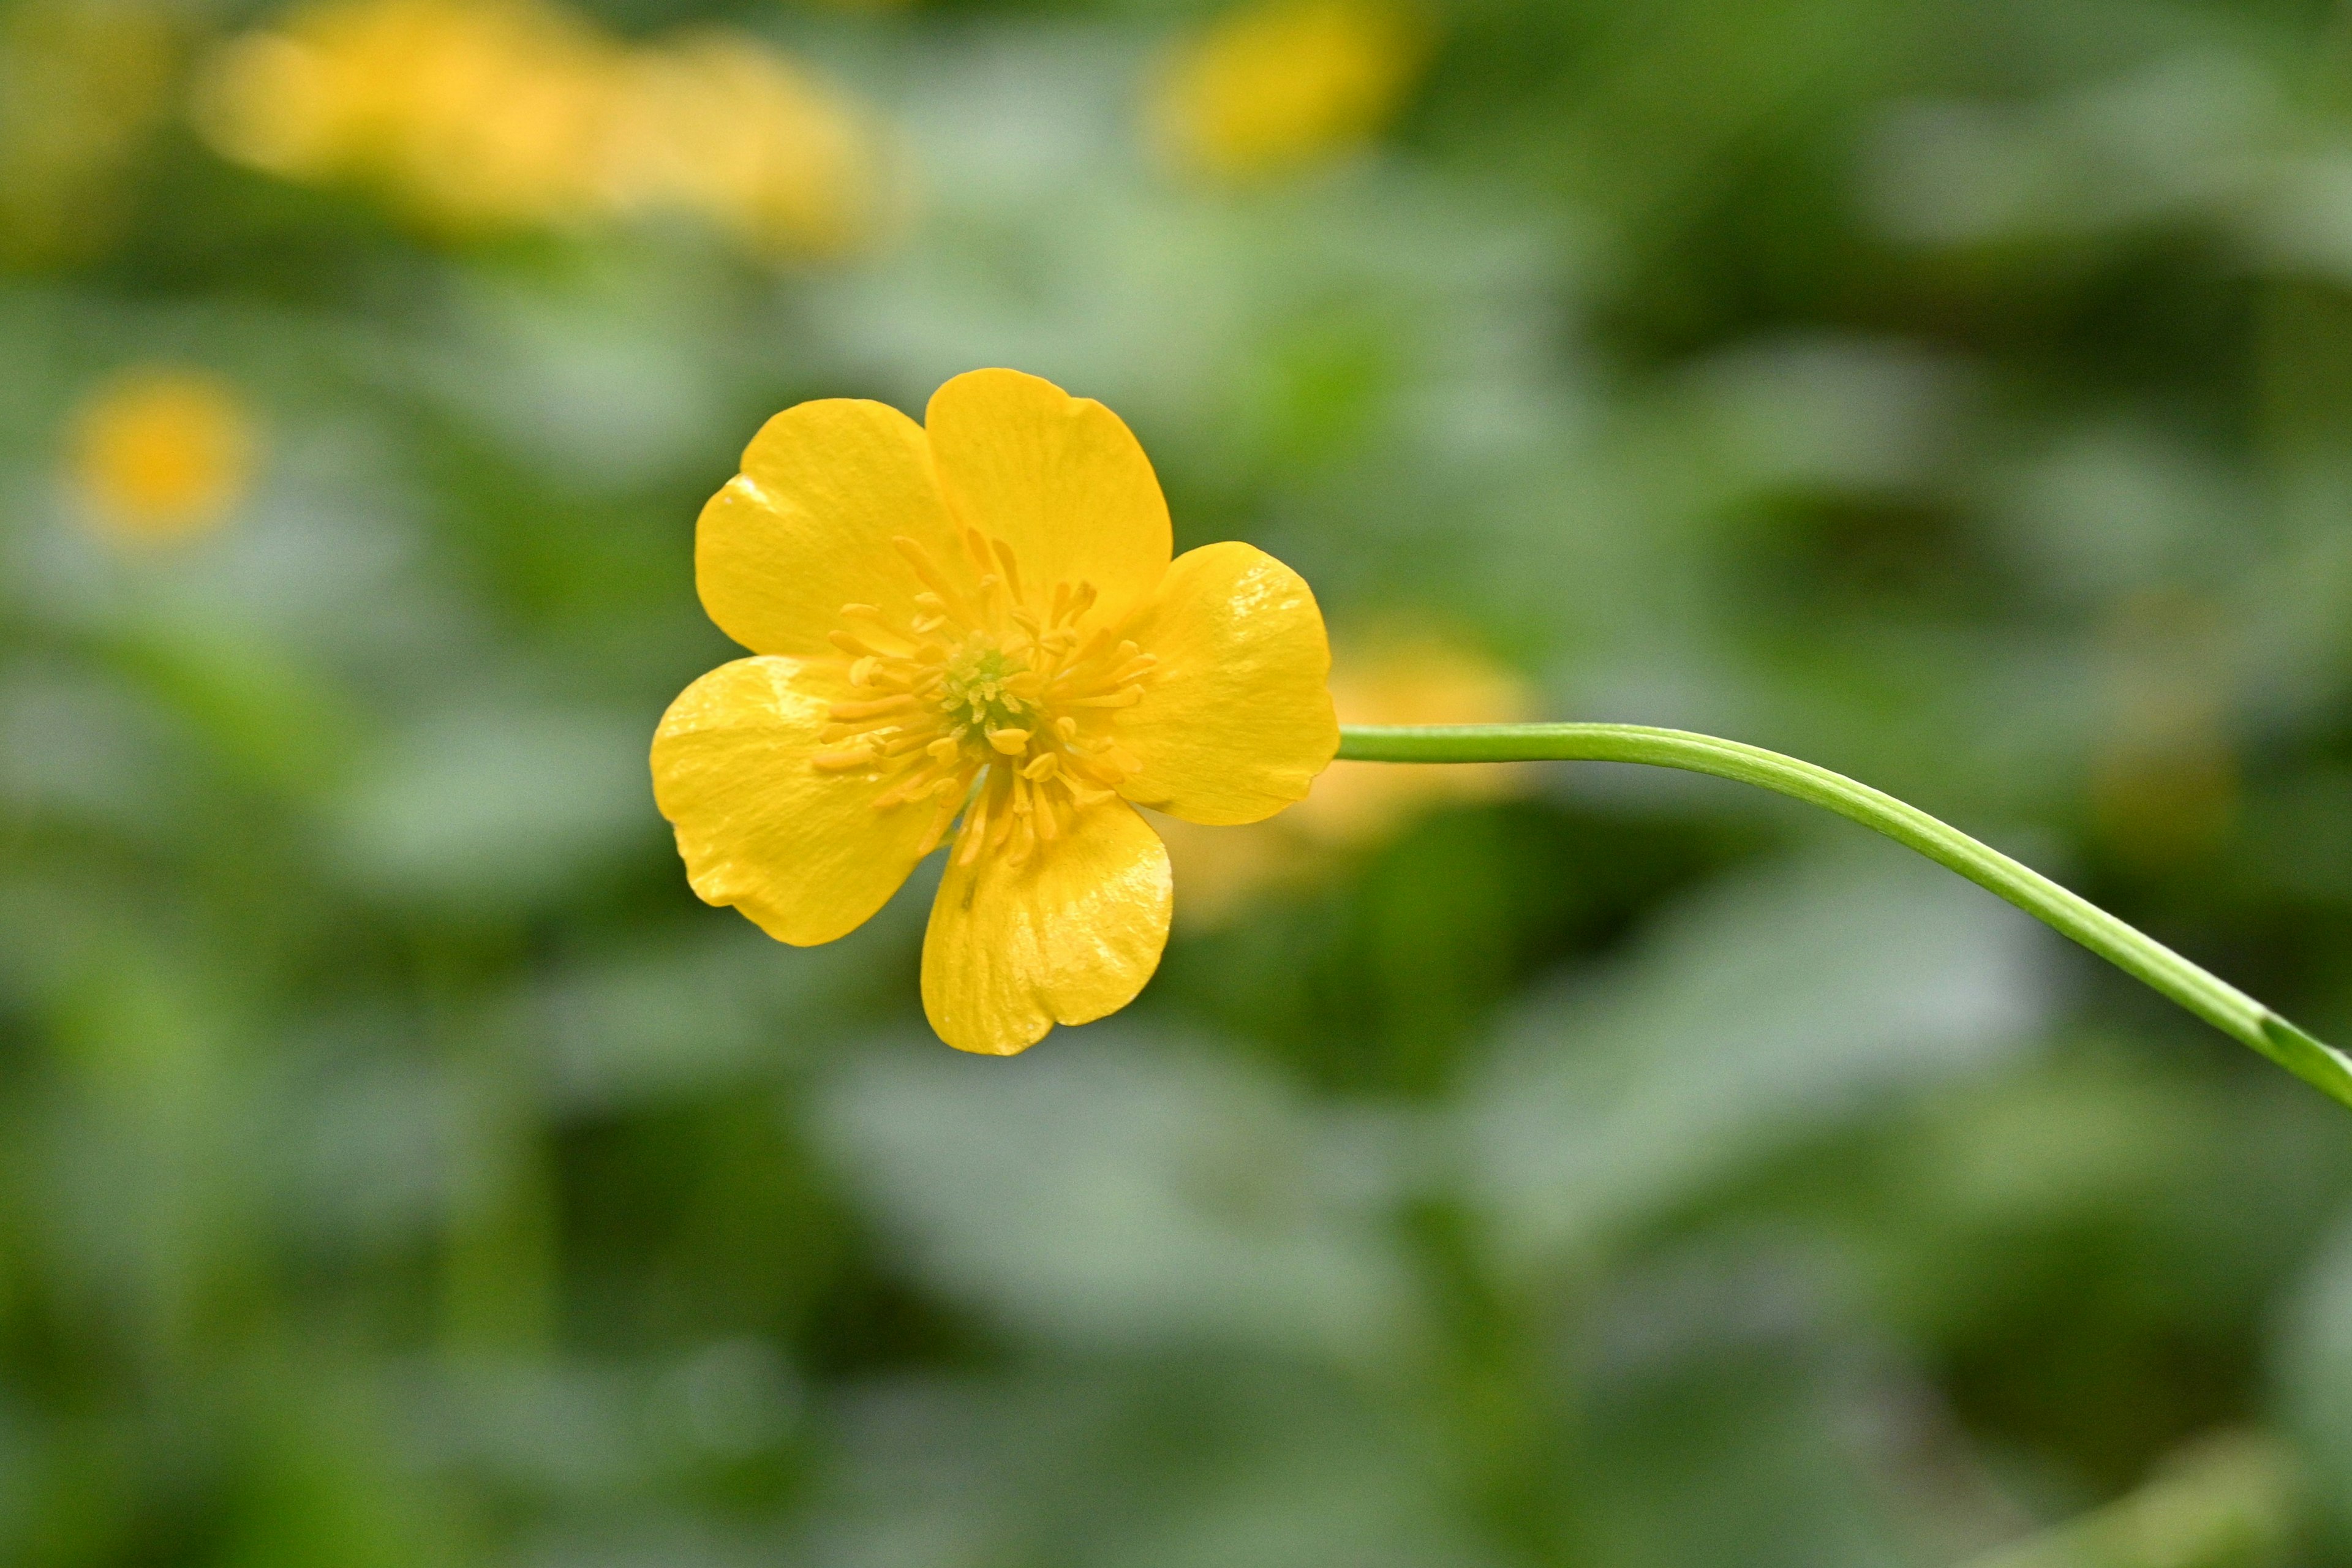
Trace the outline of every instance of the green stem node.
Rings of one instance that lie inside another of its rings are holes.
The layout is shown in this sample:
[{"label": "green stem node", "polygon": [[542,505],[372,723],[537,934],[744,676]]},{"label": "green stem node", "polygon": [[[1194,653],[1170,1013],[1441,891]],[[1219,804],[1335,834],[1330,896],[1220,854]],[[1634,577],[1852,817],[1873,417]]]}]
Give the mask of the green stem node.
[{"label": "green stem node", "polygon": [[1418,763],[1549,761],[1604,761],[1673,767],[1749,784],[1836,812],[1899,842],[1996,893],[2344,1104],[2352,1108],[2352,1058],[2305,1033],[2260,1003],[2134,928],[2042,875],[1901,800],[1819,766],[1743,743],[1681,731],[1608,723],[1538,723],[1534,724],[1402,727],[1343,726],[1340,759]]}]

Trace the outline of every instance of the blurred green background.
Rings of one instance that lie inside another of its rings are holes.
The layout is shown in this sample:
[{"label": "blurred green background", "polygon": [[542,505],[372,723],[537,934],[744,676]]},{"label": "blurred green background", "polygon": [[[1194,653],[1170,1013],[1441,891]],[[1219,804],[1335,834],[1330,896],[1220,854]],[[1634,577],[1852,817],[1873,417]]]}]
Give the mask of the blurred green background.
[{"label": "blurred green background", "polygon": [[1531,714],[1692,726],[1789,751],[1884,786],[2016,852],[2334,1039],[2352,1030],[2352,11],[2317,0],[1463,0],[1444,9],[1117,0],[250,5],[13,0],[0,16],[0,1552],[8,1564],[1389,1568],[2352,1564],[2352,1121],[1988,896],[1839,821],[1714,782],[1595,766],[1536,770],[1178,847],[1179,934],[1139,1005],[1009,1062],[956,1057],[924,1029],[914,979],[928,879],[843,942],[793,951],[692,898],[648,792],[645,748],[668,699],[732,653],[694,599],[692,521],[766,415],[813,395],[920,403],[949,374],[1006,363],[1105,400],[1139,431],[1190,544],[1247,537],[1316,584],[1357,717]]}]

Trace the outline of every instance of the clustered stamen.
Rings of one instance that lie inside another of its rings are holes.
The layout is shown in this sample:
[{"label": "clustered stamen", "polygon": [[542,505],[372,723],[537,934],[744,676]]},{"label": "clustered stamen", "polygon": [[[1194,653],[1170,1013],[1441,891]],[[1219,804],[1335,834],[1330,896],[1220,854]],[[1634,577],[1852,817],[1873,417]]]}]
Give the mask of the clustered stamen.
[{"label": "clustered stamen", "polygon": [[1027,589],[1010,544],[970,529],[962,539],[971,576],[961,584],[911,538],[891,541],[920,584],[914,616],[898,625],[875,605],[847,604],[831,640],[845,658],[847,681],[857,696],[833,705],[815,767],[882,785],[872,804],[879,811],[929,803],[934,812],[922,852],[940,844],[961,813],[955,858],[967,866],[985,852],[1002,851],[1017,865],[1067,832],[1078,813],[1105,800],[1142,766],[1108,731],[1142,696],[1158,661],[1111,628],[1086,629],[1085,621],[1099,596],[1091,583],[1057,583],[1041,595]]}]

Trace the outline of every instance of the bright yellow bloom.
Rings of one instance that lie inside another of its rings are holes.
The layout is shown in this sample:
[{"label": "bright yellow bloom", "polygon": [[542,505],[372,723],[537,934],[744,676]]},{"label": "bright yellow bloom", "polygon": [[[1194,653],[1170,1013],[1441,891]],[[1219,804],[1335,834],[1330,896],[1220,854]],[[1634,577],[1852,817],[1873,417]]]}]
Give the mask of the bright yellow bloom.
[{"label": "bright yellow bloom", "polygon": [[1179,164],[1217,176],[1237,178],[1283,172],[1355,150],[1381,131],[1401,106],[1426,56],[1426,34],[1413,14],[1384,0],[1272,0],[1242,6],[1179,49],[1162,73],[1151,110],[1153,128],[1165,152]]},{"label": "bright yellow bloom", "polygon": [[130,373],[100,389],[86,403],[74,420],[68,458],[70,475],[94,525],[116,536],[139,542],[164,542],[199,535],[219,525],[245,496],[251,481],[257,443],[253,421],[235,390],[218,377],[198,372],[152,368]]},{"label": "bright yellow bloom", "polygon": [[[1188,924],[1205,930],[1225,922],[1267,889],[1307,880],[1343,853],[1391,837],[1430,808],[1451,802],[1498,798],[1522,788],[1528,774],[1519,766],[1422,765],[1339,762],[1316,780],[1310,796],[1277,820],[1246,827],[1213,827],[1171,822],[1163,828]],[[1343,647],[1329,683],[1337,712],[1344,722],[1388,725],[1514,722],[1534,712],[1533,693],[1520,677],[1463,646],[1424,635],[1386,639],[1350,657]]]},{"label": "bright yellow bloom", "polygon": [[1101,405],[1009,370],[981,370],[950,380],[932,397],[922,426],[880,403],[835,399],[799,405],[771,420],[699,520],[696,570],[705,609],[754,655],[706,675],[671,706],[653,743],[654,784],[698,893],[794,945],[831,942],[868,920],[934,847],[950,845],[925,942],[921,989],[932,1026],[959,1049],[1004,1055],[1127,1005],[1158,966],[1172,900],[1166,849],[1130,802],[1202,824],[1256,822],[1302,797],[1338,749],[1323,621],[1308,585],[1277,561],[1242,542],[1207,545],[1171,561],[1170,516],[1150,464],[1125,424]]}]

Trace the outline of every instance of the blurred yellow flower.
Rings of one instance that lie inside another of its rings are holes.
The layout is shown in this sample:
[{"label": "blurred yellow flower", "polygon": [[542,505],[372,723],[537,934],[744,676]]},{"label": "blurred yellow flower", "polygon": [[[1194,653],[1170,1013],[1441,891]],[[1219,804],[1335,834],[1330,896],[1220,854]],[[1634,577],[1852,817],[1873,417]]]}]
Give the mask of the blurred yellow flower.
[{"label": "blurred yellow flower", "polygon": [[[1275,821],[1249,826],[1205,826],[1172,821],[1163,826],[1187,926],[1212,928],[1239,913],[1251,897],[1272,887],[1297,883],[1332,863],[1337,853],[1379,842],[1401,830],[1419,814],[1446,802],[1496,798],[1523,788],[1527,772],[1516,766],[1420,765],[1336,762],[1317,779],[1309,797]],[[1534,711],[1533,694],[1522,679],[1455,644],[1423,636],[1379,641],[1359,658],[1341,657],[1330,679],[1330,692],[1340,721],[1368,724],[1491,723],[1526,721]]]},{"label": "blurred yellow flower", "polygon": [[73,418],[68,458],[69,475],[93,525],[116,538],[147,544],[172,542],[204,534],[220,525],[249,491],[257,449],[255,423],[235,389],[216,376],[195,371],[152,367],[128,373],[98,390]]},{"label": "blurred yellow flower", "polygon": [[598,156],[617,52],[581,21],[537,0],[342,0],[298,12],[278,30],[252,33],[224,47],[211,64],[199,100],[199,123],[217,150],[232,159],[285,177],[311,182],[377,182],[432,221],[459,226],[546,224],[581,217],[592,210],[599,189]]},{"label": "blurred yellow flower", "polygon": [[1286,172],[1353,151],[1375,138],[1400,109],[1427,55],[1427,36],[1415,14],[1386,0],[1268,0],[1238,8],[1174,50],[1160,72],[1150,107],[1151,130],[1164,153],[1180,166],[1220,177],[1242,178]]},{"label": "blurred yellow flower", "polygon": [[630,47],[542,0],[331,0],[226,46],[213,59],[199,97],[198,125],[224,156],[290,180],[374,184],[431,222],[460,231],[577,226],[646,213],[681,212],[716,223],[763,257],[838,252],[870,232],[880,180],[881,138],[852,103],[755,39],[717,31],[672,45]]},{"label": "blurred yellow flower", "polygon": [[28,0],[0,11],[0,257],[36,265],[82,254],[107,240],[121,212],[121,183],[142,138],[163,121],[168,110],[179,50],[171,20],[154,5],[133,0]]},{"label": "blurred yellow flower", "polygon": [[623,211],[679,211],[705,217],[730,232],[756,255],[835,254],[855,248],[877,228],[884,189],[883,139],[860,109],[798,67],[750,38],[714,31],[667,47],[639,51],[625,75],[609,146],[608,192]]},{"label": "blurred yellow flower", "polygon": [[877,402],[803,403],[771,420],[744,454],[743,471],[709,503],[698,524],[696,573],[705,609],[755,656],[717,668],[684,692],[662,721],[651,753],[656,794],[700,898],[741,911],[778,940],[805,946],[839,938],[871,917],[960,820],[925,939],[921,990],[932,1026],[952,1047],[1002,1056],[1127,1005],[1158,967],[1172,900],[1167,850],[1130,802],[1202,824],[1257,822],[1304,796],[1338,746],[1321,614],[1304,581],[1246,543],[1210,544],[1171,561],[1171,521],[1153,470],[1132,434],[1107,407],[1010,370],[956,376],[933,395],[923,426]]}]

